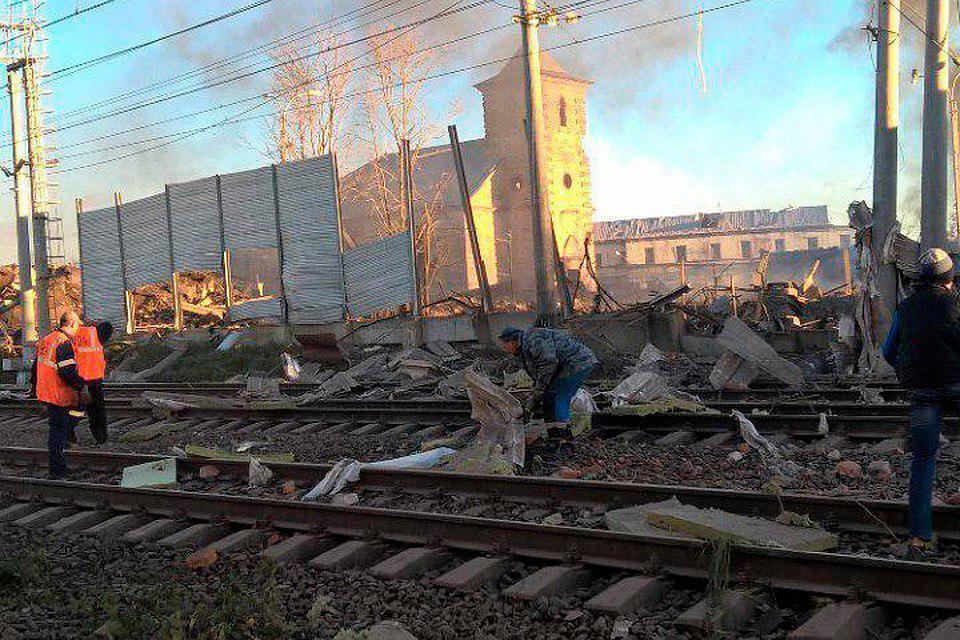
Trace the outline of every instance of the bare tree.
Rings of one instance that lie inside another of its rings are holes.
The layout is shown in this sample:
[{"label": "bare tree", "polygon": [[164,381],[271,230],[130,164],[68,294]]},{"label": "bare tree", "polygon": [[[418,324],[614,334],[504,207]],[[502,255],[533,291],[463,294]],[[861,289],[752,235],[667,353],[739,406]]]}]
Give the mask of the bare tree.
[{"label": "bare tree", "polygon": [[[407,230],[408,224],[403,206],[404,198],[397,151],[403,139],[410,140],[416,224],[416,237],[420,260],[422,284],[427,291],[443,286],[438,281],[438,268],[444,264],[443,246],[437,242],[438,218],[442,211],[442,197],[450,179],[443,179],[427,185],[418,171],[427,144],[443,132],[443,123],[431,115],[423,99],[424,79],[434,68],[434,53],[420,50],[420,42],[411,30],[398,33],[384,34],[368,39],[369,68],[365,76],[366,85],[360,117],[364,155],[374,159],[368,166],[369,174],[351,187],[353,191],[348,196],[365,205],[371,213],[378,235],[382,237]],[[451,107],[444,120],[452,118],[455,108]]]},{"label": "bare tree", "polygon": [[344,97],[353,75],[352,62],[345,59],[337,39],[318,31],[311,46],[306,52],[302,48],[286,47],[272,56],[281,65],[274,71],[273,86],[278,102],[278,112],[270,140],[270,155],[278,159],[281,163],[325,154],[331,152],[346,152],[349,138],[345,135],[350,116]]}]

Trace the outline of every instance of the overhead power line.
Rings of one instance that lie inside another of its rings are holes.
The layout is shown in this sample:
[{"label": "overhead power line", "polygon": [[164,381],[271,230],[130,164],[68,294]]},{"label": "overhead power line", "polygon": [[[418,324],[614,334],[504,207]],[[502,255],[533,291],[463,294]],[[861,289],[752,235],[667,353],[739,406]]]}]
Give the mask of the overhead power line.
[{"label": "overhead power line", "polygon": [[138,44],[134,45],[52,71],[50,75],[54,77],[75,73],[127,54],[146,48],[153,45],[198,29],[235,17],[253,9],[264,6],[275,0],[256,0],[256,1],[203,21],[177,30]]},{"label": "overhead power line", "polygon": [[[196,87],[169,94],[131,105],[103,114],[67,124],[57,126],[59,132],[118,116],[203,91],[229,84],[300,61],[326,54],[334,50],[343,48],[409,29],[414,28],[443,17],[484,4],[487,0],[481,0],[455,10],[446,10],[436,15],[411,22],[403,25],[360,37],[317,52],[313,52],[219,80]],[[498,25],[487,29],[431,47],[444,46],[471,37],[475,37],[506,27],[510,25]]]},{"label": "overhead power line", "polygon": [[71,13],[65,14],[59,17],[44,23],[44,27],[50,27],[80,16],[84,14],[115,2],[117,0],[104,0],[102,1],[81,9],[78,9]]},{"label": "overhead power line", "polygon": [[[759,2],[763,0],[737,0],[724,4],[670,17],[642,23],[543,48],[544,52],[562,49],[621,35],[694,18],[702,14],[709,14],[734,8],[751,3]],[[518,54],[485,61],[428,75],[406,83],[421,83],[494,65],[505,63],[520,57]],[[231,118],[219,123],[168,135],[171,137],[180,136],[161,145],[166,146],[182,139],[231,124],[236,124],[263,117],[263,114],[239,119]],[[106,164],[151,151],[159,147],[151,147],[112,158],[109,158],[85,165],[58,170],[58,173],[65,173]],[[358,91],[342,96],[344,98],[362,97],[366,92]],[[327,100],[309,104],[325,104]],[[397,88],[404,83],[397,83]]]}]

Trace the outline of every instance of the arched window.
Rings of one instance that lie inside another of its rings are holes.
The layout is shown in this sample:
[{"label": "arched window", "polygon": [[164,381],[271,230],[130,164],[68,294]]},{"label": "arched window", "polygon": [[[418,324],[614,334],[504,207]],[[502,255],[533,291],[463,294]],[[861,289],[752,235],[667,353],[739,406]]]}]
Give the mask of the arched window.
[{"label": "arched window", "polygon": [[559,120],[560,126],[567,126],[567,107],[566,102],[564,97],[561,97],[559,103]]}]

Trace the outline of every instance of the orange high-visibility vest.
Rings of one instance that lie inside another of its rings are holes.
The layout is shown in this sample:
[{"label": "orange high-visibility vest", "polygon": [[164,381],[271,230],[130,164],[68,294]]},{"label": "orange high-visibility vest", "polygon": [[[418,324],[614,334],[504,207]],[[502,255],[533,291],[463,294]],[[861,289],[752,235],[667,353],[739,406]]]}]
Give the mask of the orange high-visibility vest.
[{"label": "orange high-visibility vest", "polygon": [[59,367],[74,364],[73,360],[64,361],[58,364],[56,360],[56,350],[63,343],[69,341],[68,337],[60,331],[54,331],[43,338],[37,345],[37,399],[42,402],[62,407],[76,407],[79,403],[78,393],[58,375]]},{"label": "orange high-visibility vest", "polygon": [[103,379],[105,374],[105,362],[104,351],[98,336],[96,326],[80,326],[72,340],[77,364],[78,373],[82,379],[87,381]]}]

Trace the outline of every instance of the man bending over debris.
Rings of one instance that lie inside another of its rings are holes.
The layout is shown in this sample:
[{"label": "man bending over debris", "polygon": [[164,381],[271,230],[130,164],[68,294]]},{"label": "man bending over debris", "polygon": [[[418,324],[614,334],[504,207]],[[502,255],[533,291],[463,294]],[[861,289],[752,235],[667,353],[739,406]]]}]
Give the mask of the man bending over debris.
[{"label": "man bending over debris", "polygon": [[545,419],[549,421],[567,421],[570,417],[570,403],[582,383],[599,362],[590,349],[565,332],[551,329],[533,328],[523,330],[513,327],[506,327],[499,336],[504,350],[519,357],[524,368],[534,382],[532,395],[525,406],[525,417],[530,417],[537,408],[542,408]]},{"label": "man bending over debris", "polygon": [[960,299],[954,289],[954,263],[943,249],[931,248],[919,260],[920,274],[911,293],[899,304],[883,347],[884,358],[895,367],[899,382],[911,391],[910,448],[912,455],[909,484],[909,536],[908,551],[911,556],[920,557],[934,548],[931,501],[935,475],[935,461],[939,443],[943,408],[960,406]]},{"label": "man bending over debris", "polygon": [[103,383],[106,364],[103,346],[113,333],[113,325],[107,321],[91,324],[84,324],[78,328],[72,340],[79,374],[86,384],[90,394],[90,401],[86,408],[91,432],[97,444],[104,444],[107,440],[107,422]]},{"label": "man bending over debris", "polygon": [[48,445],[50,477],[63,477],[67,471],[64,451],[67,445],[69,436],[82,414],[78,409],[81,404],[81,395],[84,391],[84,382],[78,373],[73,346],[71,341],[80,326],[80,319],[76,312],[67,311],[60,316],[57,329],[41,339],[37,346],[36,377],[36,393],[38,400],[47,406],[49,427]]}]

